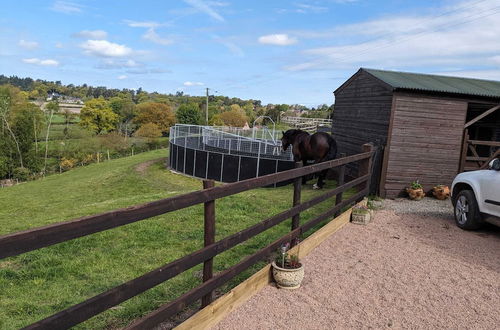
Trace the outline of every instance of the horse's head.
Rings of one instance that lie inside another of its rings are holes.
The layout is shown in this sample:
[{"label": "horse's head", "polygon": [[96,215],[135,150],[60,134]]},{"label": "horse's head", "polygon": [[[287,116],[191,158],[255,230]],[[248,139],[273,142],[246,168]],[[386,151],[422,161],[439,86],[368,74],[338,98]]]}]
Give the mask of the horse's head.
[{"label": "horse's head", "polygon": [[281,140],[282,144],[282,150],[285,151],[287,150],[290,144],[293,144],[293,130],[290,130],[286,131],[282,131],[282,133],[283,135]]}]

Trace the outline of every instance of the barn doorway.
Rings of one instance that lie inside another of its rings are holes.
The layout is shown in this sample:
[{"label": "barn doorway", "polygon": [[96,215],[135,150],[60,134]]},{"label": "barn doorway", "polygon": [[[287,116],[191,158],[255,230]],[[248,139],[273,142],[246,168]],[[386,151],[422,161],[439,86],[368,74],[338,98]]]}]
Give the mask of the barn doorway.
[{"label": "barn doorway", "polygon": [[464,134],[460,172],[486,168],[490,160],[496,157],[500,156],[500,105],[493,103],[469,103],[466,120],[464,127]]}]

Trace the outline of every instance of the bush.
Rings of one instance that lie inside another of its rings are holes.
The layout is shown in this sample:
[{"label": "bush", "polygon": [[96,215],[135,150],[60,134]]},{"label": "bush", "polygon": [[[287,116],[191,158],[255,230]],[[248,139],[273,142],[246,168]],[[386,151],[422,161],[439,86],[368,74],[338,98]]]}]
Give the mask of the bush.
[{"label": "bush", "polygon": [[59,164],[62,170],[66,171],[72,168],[76,165],[77,161],[76,159],[68,158],[70,159],[64,158],[63,157],[60,163],[61,164]]},{"label": "bush", "polygon": [[0,179],[5,177],[9,174],[10,170],[11,163],[10,162],[10,158],[2,156],[0,156]]},{"label": "bush", "polygon": [[28,180],[30,176],[30,171],[26,168],[22,167],[18,167],[13,170],[13,178],[16,179],[20,181],[26,181]]}]

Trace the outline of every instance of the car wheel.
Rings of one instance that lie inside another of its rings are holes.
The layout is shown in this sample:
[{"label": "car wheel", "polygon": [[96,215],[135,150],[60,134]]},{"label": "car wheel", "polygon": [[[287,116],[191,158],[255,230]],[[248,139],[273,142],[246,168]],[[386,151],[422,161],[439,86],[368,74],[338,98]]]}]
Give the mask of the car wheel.
[{"label": "car wheel", "polygon": [[463,190],[458,193],[454,209],[455,221],[458,227],[467,230],[471,230],[479,228],[481,225],[481,217],[476,199],[473,191],[469,190]]}]

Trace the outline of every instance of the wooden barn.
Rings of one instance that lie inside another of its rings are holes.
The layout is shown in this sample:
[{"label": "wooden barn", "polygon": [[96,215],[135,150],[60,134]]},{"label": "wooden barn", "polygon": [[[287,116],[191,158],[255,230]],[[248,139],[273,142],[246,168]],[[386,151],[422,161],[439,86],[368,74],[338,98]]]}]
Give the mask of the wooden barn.
[{"label": "wooden barn", "polygon": [[412,181],[417,180],[424,185],[426,191],[438,184],[450,184],[457,173],[467,170],[478,169],[487,165],[488,160],[500,154],[500,81],[484,80],[378,70],[361,68],[335,91],[335,105],[333,113],[332,133],[339,145],[339,152],[349,154],[359,153],[359,146],[371,141],[379,148],[374,163],[374,176],[371,183],[371,193],[377,193],[384,197],[393,198],[404,194],[404,190]]}]

